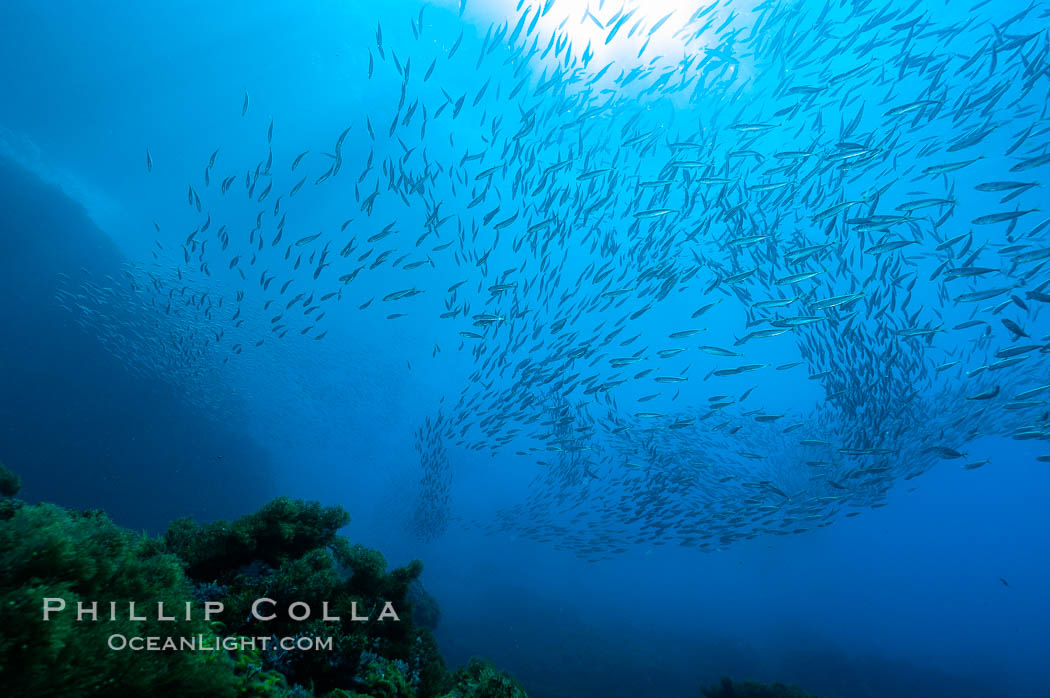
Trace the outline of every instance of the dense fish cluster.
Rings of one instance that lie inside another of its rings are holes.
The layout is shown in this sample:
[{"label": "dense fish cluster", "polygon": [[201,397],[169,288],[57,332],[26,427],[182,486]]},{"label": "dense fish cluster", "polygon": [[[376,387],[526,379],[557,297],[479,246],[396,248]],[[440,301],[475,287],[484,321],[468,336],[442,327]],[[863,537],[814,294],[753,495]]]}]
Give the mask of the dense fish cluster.
[{"label": "dense fish cluster", "polygon": [[[946,460],[971,470],[986,464],[967,455],[968,446],[986,435],[1045,441],[1050,438],[1047,304],[1050,300],[1050,226],[1041,179],[1050,168],[1050,5],[989,3],[941,9],[921,0],[766,1],[746,10],[722,0],[651,17],[644,3],[521,1],[516,15],[476,36],[470,28],[437,38],[425,14],[449,12],[424,6],[396,46],[378,25],[362,80],[399,85],[399,98],[370,104],[335,133],[325,152],[277,147],[273,120],[257,138],[259,158],[249,164],[229,162],[217,148],[184,195],[195,221],[176,250],[158,243],[153,264],[127,270],[128,278],[69,283],[62,300],[134,365],[147,355],[177,381],[191,381],[276,343],[325,341],[332,324],[366,311],[399,323],[441,319],[447,338],[432,349],[435,363],[457,348],[472,361],[473,372],[415,435],[423,472],[413,531],[430,539],[448,527],[457,460],[473,450],[537,472],[527,498],[479,526],[494,532],[513,531],[596,560],[638,544],[673,543],[711,551],[755,536],[799,533],[886,503],[888,490]],[[320,204],[335,214],[327,228],[305,231],[299,221]],[[252,119],[252,102],[245,92],[240,117]]]}]

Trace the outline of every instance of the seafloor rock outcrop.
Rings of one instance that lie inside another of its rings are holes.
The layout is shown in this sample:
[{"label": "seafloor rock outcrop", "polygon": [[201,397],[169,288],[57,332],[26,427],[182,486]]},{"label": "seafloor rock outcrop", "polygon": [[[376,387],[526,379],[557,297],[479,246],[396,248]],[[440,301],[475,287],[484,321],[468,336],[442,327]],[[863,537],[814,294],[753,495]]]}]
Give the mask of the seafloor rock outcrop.
[{"label": "seafloor rock outcrop", "polygon": [[763,684],[752,681],[734,682],[731,678],[724,677],[718,685],[702,688],[702,694],[703,698],[818,698],[817,696],[807,693],[796,687],[780,683],[770,684]]},{"label": "seafloor rock outcrop", "polygon": [[[413,622],[415,604],[427,604],[424,616],[436,623],[436,603],[417,583],[423,567],[418,560],[389,572],[382,553],[350,542],[336,532],[350,521],[342,508],[283,498],[274,500],[255,513],[233,521],[199,525],[188,519],[177,520],[160,539],[115,526],[102,511],[83,512],[17,500],[18,478],[0,464],[0,682],[9,696],[224,696],[420,698],[525,698],[521,685],[478,658],[454,673],[446,669],[430,630]],[[315,651],[244,645],[243,638],[331,638],[332,648]],[[196,649],[114,650],[111,645],[113,636],[148,638],[199,643]],[[223,604],[221,614],[204,617],[207,602]],[[400,620],[378,620],[389,604]],[[43,621],[44,599],[53,599],[49,620]],[[297,621],[308,607],[311,616]]]}]

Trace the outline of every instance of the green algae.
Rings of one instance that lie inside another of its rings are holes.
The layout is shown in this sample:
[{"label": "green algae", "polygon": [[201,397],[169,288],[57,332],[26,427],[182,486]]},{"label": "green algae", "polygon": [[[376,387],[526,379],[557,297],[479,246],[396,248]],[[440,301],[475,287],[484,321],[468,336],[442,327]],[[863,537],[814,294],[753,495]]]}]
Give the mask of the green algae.
[{"label": "green algae", "polygon": [[[446,669],[430,629],[412,621],[417,614],[436,622],[440,610],[418,581],[424,566],[418,559],[391,571],[380,551],[352,543],[338,533],[351,519],[344,509],[281,497],[240,519],[199,524],[187,518],[174,521],[162,537],[152,537],[116,526],[102,511],[77,512],[49,504],[29,504],[15,498],[19,478],[0,465],[0,610],[0,683],[10,695],[56,696],[184,696],[306,698],[313,696],[388,698],[497,698],[526,696],[516,682],[490,665],[476,660],[454,674]],[[106,643],[115,635],[178,640],[193,636],[210,650],[115,651]],[[245,641],[282,637],[297,639],[326,638],[332,645],[321,651],[299,651]],[[76,620],[77,602],[97,602],[102,620]],[[43,599],[62,599],[66,608],[42,622]],[[207,602],[223,604],[221,620],[208,619],[202,610]],[[295,602],[309,607],[312,615],[298,621],[288,610]],[[268,598],[264,614],[252,612],[254,602]],[[398,619],[379,619],[387,606],[395,611]],[[176,620],[159,619],[158,603]],[[128,611],[128,601],[139,603],[135,620]],[[222,638],[235,641],[232,649],[219,644]],[[110,621],[110,601],[119,609]],[[189,603],[190,619],[182,616]]]},{"label": "green algae", "polygon": [[236,696],[237,678],[232,661],[206,653],[114,652],[106,643],[113,634],[167,637],[211,632],[203,621],[169,623],[156,620],[132,621],[125,615],[101,622],[76,622],[72,613],[58,614],[45,623],[42,619],[42,599],[63,598],[71,608],[78,601],[97,601],[102,610],[112,601],[125,604],[128,598],[164,602],[173,607],[190,598],[191,588],[183,573],[180,561],[157,541],[119,528],[100,512],[74,512],[48,504],[27,505],[16,501],[0,520],[0,608],[4,617],[0,632],[0,681],[7,695],[46,696],[137,696],[141,695]]}]

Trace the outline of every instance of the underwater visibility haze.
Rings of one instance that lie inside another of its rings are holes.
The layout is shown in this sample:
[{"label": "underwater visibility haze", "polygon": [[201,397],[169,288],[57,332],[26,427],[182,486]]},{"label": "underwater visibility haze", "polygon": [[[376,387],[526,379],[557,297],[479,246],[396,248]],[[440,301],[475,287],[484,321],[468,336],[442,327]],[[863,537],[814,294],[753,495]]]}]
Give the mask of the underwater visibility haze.
[{"label": "underwater visibility haze", "polygon": [[[169,526],[174,519],[265,521],[278,494],[346,509],[350,523],[326,509],[318,545],[331,545],[336,527],[403,567],[372,587],[402,596],[415,576],[441,609],[434,636],[450,667],[484,655],[535,697],[697,696],[724,677],[788,683],[825,698],[1050,697],[1050,21],[1047,0],[519,0],[186,2],[5,3],[0,9],[0,55],[6,68],[0,111],[0,319],[0,461],[20,475],[24,500],[106,512],[115,524],[164,537],[195,583],[210,582]],[[359,695],[437,695],[421,678]]]}]

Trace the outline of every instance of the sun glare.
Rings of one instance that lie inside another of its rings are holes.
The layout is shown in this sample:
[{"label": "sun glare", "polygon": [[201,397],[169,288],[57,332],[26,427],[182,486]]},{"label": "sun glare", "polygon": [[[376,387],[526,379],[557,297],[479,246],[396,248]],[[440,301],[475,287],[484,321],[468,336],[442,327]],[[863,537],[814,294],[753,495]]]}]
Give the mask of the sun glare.
[{"label": "sun glare", "polygon": [[710,36],[725,23],[733,22],[744,10],[735,3],[726,4],[723,0],[715,0],[708,4],[688,5],[676,0],[546,0],[531,3],[512,0],[492,0],[467,6],[467,13],[476,13],[477,18],[498,25],[508,22],[506,37],[530,36],[538,37],[538,59],[547,65],[565,64],[568,50],[570,66],[574,60],[592,74],[598,74],[612,62],[616,68],[614,78],[622,70],[629,71],[636,67],[678,61],[702,44],[706,34]]}]

